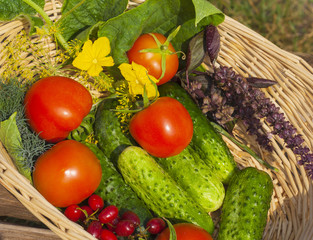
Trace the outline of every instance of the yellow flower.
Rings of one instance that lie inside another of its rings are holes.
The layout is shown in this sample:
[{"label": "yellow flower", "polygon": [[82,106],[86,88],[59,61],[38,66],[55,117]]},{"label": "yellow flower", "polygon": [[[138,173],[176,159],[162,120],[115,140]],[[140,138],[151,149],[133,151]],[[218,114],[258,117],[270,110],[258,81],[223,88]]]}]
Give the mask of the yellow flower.
[{"label": "yellow flower", "polygon": [[121,73],[128,83],[129,87],[129,91],[131,95],[135,96],[136,95],[143,95],[144,93],[144,86],[146,89],[147,97],[150,98],[154,98],[158,93],[155,88],[155,87],[151,81],[152,80],[155,84],[159,81],[154,77],[148,74],[148,73],[145,67],[134,62],[131,63],[133,64],[122,63],[119,67]]},{"label": "yellow flower", "polygon": [[72,65],[82,70],[86,70],[90,76],[98,76],[103,69],[102,66],[113,66],[114,62],[112,57],[107,57],[111,50],[110,46],[109,39],[105,37],[99,37],[93,44],[91,40],[86,41],[83,46],[82,50],[74,60]]}]

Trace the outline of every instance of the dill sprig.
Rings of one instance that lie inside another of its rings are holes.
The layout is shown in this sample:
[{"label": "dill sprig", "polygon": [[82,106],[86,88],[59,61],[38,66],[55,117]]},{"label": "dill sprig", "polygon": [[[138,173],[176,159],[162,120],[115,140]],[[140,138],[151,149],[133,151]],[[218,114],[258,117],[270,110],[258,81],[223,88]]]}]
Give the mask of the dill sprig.
[{"label": "dill sprig", "polygon": [[1,72],[0,77],[5,80],[8,80],[12,78],[18,78],[25,82],[32,83],[41,78],[62,73],[61,69],[66,62],[70,57],[68,53],[58,48],[58,45],[51,44],[52,40],[52,37],[48,35],[44,35],[40,36],[40,40],[35,40],[34,37],[29,36],[25,31],[21,31],[15,38],[14,41],[8,39],[3,43],[4,47],[2,53],[4,61],[2,68],[5,70]]},{"label": "dill sprig", "polygon": [[32,172],[34,168],[34,164],[36,159],[42,154],[48,150],[52,145],[53,144],[48,144],[43,140],[39,138],[37,134],[31,131],[28,127],[25,121],[21,120],[20,123],[21,123],[19,127],[18,128],[21,135],[22,141],[22,147],[18,149],[17,148],[18,154],[18,156],[22,158],[24,160],[22,163],[22,167],[26,169],[28,169]]},{"label": "dill sprig", "polygon": [[32,171],[35,161],[40,155],[51,147],[51,145],[46,143],[43,139],[39,138],[37,134],[31,131],[29,127],[25,118],[24,111],[25,111],[23,103],[24,98],[27,87],[23,84],[17,79],[13,78],[14,79],[4,80],[0,81],[0,120],[1,122],[8,119],[12,114],[16,112],[16,124],[20,134],[21,138],[21,142],[19,146],[15,149],[16,153],[14,155],[23,161],[19,161],[19,165],[25,170]]},{"label": "dill sprig", "polygon": [[119,104],[116,107],[116,113],[119,120],[121,124],[121,127],[124,132],[127,132],[129,123],[130,120],[133,115],[133,113],[129,111],[128,110],[137,108],[136,107],[136,102],[138,99],[133,96],[134,95],[129,94],[129,90],[128,87],[127,82],[123,81],[120,81],[115,87],[116,92],[115,93]]},{"label": "dill sprig", "polygon": [[25,92],[24,88],[20,82],[16,80],[3,80],[1,81],[0,82],[0,121],[3,121],[7,119],[15,112],[17,112],[17,118],[22,119],[24,108],[22,104],[21,103],[23,100]]}]

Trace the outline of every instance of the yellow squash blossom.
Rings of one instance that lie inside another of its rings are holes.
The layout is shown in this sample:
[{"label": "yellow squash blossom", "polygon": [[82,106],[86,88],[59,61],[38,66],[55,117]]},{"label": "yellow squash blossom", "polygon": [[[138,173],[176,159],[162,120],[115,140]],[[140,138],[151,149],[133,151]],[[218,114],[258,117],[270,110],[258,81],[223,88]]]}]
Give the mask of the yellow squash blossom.
[{"label": "yellow squash blossom", "polygon": [[150,99],[155,97],[158,93],[155,88],[155,87],[151,81],[151,80],[155,83],[159,82],[158,81],[154,76],[148,75],[147,69],[143,66],[135,63],[136,62],[132,62],[132,64],[122,63],[119,67],[121,73],[128,83],[129,87],[129,91],[131,95],[135,96],[136,95],[143,95],[144,93],[144,86],[146,89],[147,97]]},{"label": "yellow squash blossom", "polygon": [[113,58],[111,56],[107,56],[110,52],[111,51],[109,39],[106,37],[99,37],[93,44],[91,40],[86,41],[83,46],[82,50],[74,60],[72,65],[82,70],[86,70],[89,75],[92,76],[98,76],[103,69],[102,67],[105,66],[113,66],[114,64]]}]

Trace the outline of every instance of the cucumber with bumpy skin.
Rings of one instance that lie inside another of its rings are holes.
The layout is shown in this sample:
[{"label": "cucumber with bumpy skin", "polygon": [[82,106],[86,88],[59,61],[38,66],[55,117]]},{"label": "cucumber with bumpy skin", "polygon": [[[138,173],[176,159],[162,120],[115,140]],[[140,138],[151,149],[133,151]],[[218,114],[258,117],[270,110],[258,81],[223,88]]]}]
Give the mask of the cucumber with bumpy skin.
[{"label": "cucumber with bumpy skin", "polygon": [[118,210],[122,213],[125,211],[130,210],[136,213],[140,219],[142,223],[147,222],[153,216],[148,208],[142,200],[138,198],[138,197],[131,187],[125,183],[121,175],[114,166],[113,164],[105,155],[95,144],[85,143],[96,155],[100,161],[101,166],[103,170],[102,173],[102,178],[100,183],[95,193],[99,195],[108,203],[114,205],[120,209]]},{"label": "cucumber with bumpy skin", "polygon": [[248,167],[236,173],[232,179],[227,189],[222,211],[218,236],[218,240],[261,240],[267,221],[267,216],[273,191],[273,184],[269,175],[265,172],[252,167]]},{"label": "cucumber with bumpy skin", "polygon": [[112,99],[104,99],[100,104],[97,110],[95,118],[95,122],[94,126],[95,136],[98,141],[98,146],[111,161],[116,165],[117,159],[119,155],[125,148],[134,144],[134,140],[126,133],[122,131],[121,123],[118,118],[115,110],[118,103],[117,99]]},{"label": "cucumber with bumpy skin", "polygon": [[210,169],[202,160],[196,152],[188,145],[181,153],[175,156],[167,158],[158,158],[157,161],[169,174],[177,183],[183,189],[197,202],[208,212],[214,211],[221,207],[224,199],[225,194],[225,190],[223,185],[221,181],[213,175]]},{"label": "cucumber with bumpy skin", "polygon": [[120,153],[128,146],[132,145],[132,142],[122,130],[121,125],[118,119],[115,111],[113,111],[118,103],[116,99],[103,99],[97,110],[94,125],[95,136],[98,141],[97,147],[91,145],[90,147],[97,155],[99,159],[103,170],[101,182],[96,192],[109,203],[115,205],[123,211],[126,210],[132,210],[139,216],[142,222],[144,222],[153,216],[150,211],[143,201],[138,198],[138,197],[131,187],[125,183],[122,176],[118,171],[116,165],[117,159]]},{"label": "cucumber with bumpy skin", "polygon": [[169,82],[159,86],[159,90],[160,96],[167,96],[172,97],[176,99],[183,104],[188,111],[193,121],[193,125],[194,129],[193,136],[192,140],[190,144],[196,151],[205,162],[211,169],[214,174],[225,184],[227,184],[232,176],[237,170],[236,163],[229,149],[219,133],[217,133],[212,126],[209,121],[196,104],[186,90],[177,83],[173,82]]},{"label": "cucumber with bumpy skin", "polygon": [[195,203],[193,199],[189,197],[185,191],[177,185],[177,184],[161,166],[145,151],[142,148],[134,146],[130,146],[121,153],[118,160],[118,167],[123,176],[126,183],[130,185],[137,194],[153,212],[162,217],[190,222],[200,226],[210,233],[212,233],[214,229],[213,221],[210,216],[202,207]]}]

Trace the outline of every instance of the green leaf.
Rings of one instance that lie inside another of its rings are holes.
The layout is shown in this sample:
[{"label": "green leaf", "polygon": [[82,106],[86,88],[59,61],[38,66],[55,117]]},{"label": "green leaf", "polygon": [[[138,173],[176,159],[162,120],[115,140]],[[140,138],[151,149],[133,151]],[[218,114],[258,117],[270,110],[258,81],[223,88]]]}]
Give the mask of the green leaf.
[{"label": "green leaf", "polygon": [[[0,0],[0,20],[3,21],[7,21],[12,20],[18,17],[23,15],[26,16],[31,16],[36,14],[36,12],[32,7],[25,3],[21,0]],[[34,3],[43,8],[45,4],[45,0],[33,0]]]},{"label": "green leaf", "polygon": [[205,32],[201,31],[192,38],[189,43],[189,48],[188,55],[186,63],[186,70],[190,72],[199,66],[200,66],[203,61],[205,56],[204,43],[204,33]]},{"label": "green leaf", "polygon": [[[98,27],[96,23],[95,25],[93,25],[89,27],[88,27],[82,31],[80,32],[76,35],[75,34],[75,39],[80,40],[80,44],[83,45],[83,43],[87,41],[89,39],[96,39],[98,30]],[[98,23],[99,25],[99,22]]]},{"label": "green leaf", "polygon": [[177,240],[177,237],[175,229],[169,220],[164,218],[164,219],[166,222],[170,231],[170,236],[169,240]]},{"label": "green leaf", "polygon": [[1,122],[0,123],[0,139],[1,141],[9,152],[15,152],[12,150],[14,150],[20,147],[21,139],[21,137],[17,127],[16,121],[16,117],[17,113],[15,112],[8,119]]},{"label": "green leaf", "polygon": [[196,17],[195,26],[200,23],[201,20],[206,18],[209,15],[213,15],[217,18],[220,18],[220,21],[224,21],[225,16],[224,15],[223,13],[208,1],[206,0],[192,0],[195,7]]},{"label": "green leaf", "polygon": [[[128,0],[65,0],[62,6],[62,18],[58,21],[63,37],[67,40],[73,39],[80,33],[101,21],[105,21],[118,15],[124,12],[127,8]],[[85,34],[84,36],[86,39],[88,35]]]},{"label": "green leaf", "polygon": [[112,55],[116,64],[120,64],[127,61],[127,57],[125,53],[129,50],[136,39],[143,33],[156,32],[163,34],[166,36],[181,24],[181,29],[171,43],[177,51],[181,50],[186,52],[188,45],[188,40],[192,38],[194,35],[202,30],[204,26],[211,24],[218,25],[225,19],[218,14],[212,13],[212,11],[195,26],[195,9],[192,0],[148,0],[137,7],[122,14],[99,25],[98,37],[105,36],[109,38],[112,50]]},{"label": "green leaf", "polygon": [[44,23],[42,19],[38,17],[34,16],[25,16],[28,20],[30,24],[30,28],[29,32],[32,36],[32,34],[36,34],[36,28],[42,28],[44,25]]},{"label": "green leaf", "polygon": [[16,123],[16,117],[17,113],[15,112],[8,119],[1,122],[0,123],[0,140],[13,160],[17,167],[20,173],[22,174],[31,181],[31,171],[22,164],[23,160],[21,156],[20,157],[17,150],[22,148],[21,143],[22,141],[21,136]]}]

